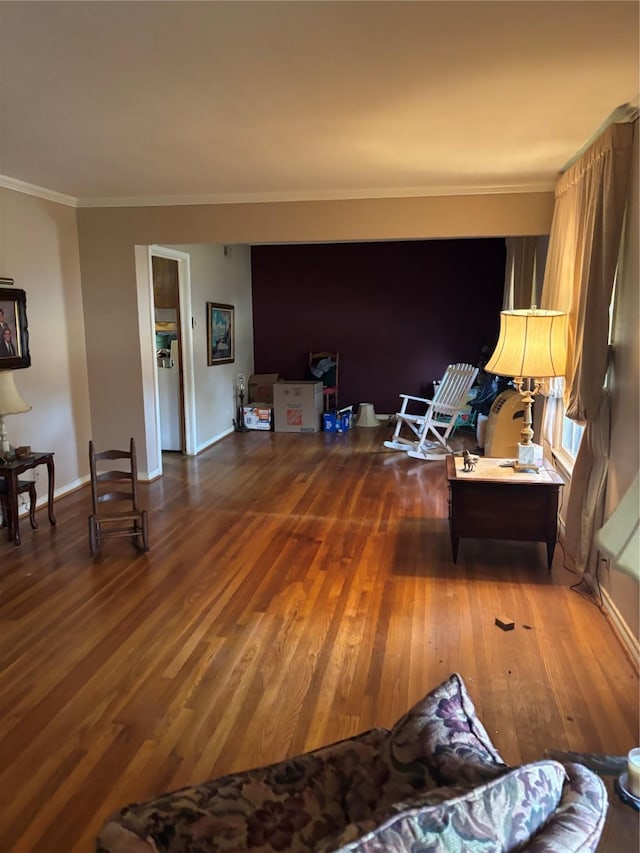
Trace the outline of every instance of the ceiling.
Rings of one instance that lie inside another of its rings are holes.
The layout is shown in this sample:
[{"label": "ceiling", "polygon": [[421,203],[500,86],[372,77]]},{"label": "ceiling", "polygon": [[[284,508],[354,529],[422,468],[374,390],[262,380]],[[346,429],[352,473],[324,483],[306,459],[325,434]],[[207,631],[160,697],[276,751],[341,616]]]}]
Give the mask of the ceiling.
[{"label": "ceiling", "polygon": [[77,205],[218,202],[406,196],[551,189],[561,168],[596,132],[619,104],[637,101],[639,88],[639,3],[583,0],[540,2],[402,2],[181,2],[4,2],[0,4],[0,182],[5,186],[43,188]]}]

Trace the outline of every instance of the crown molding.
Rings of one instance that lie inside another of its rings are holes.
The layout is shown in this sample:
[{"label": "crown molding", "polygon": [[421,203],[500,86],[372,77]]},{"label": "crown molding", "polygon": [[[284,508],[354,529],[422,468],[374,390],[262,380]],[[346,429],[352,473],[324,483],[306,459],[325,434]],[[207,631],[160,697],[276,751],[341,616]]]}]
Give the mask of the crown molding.
[{"label": "crown molding", "polygon": [[608,117],[605,121],[589,138],[561,169],[561,174],[564,174],[591,146],[606,129],[612,124],[619,124],[632,123],[638,120],[640,113],[640,94],[636,94],[632,100],[617,107]]},{"label": "crown molding", "polygon": [[0,187],[37,197],[72,207],[78,207],[78,199],[74,197],[45,188],[15,179],[4,175],[0,175]]},{"label": "crown molding", "polygon": [[315,193],[311,191],[214,194],[138,197],[114,197],[78,198],[15,179],[8,176],[0,175],[0,187],[12,190],[76,208],[85,208],[181,206],[270,203],[340,201],[356,200],[443,197],[554,192],[555,182],[543,182],[527,184],[499,185],[463,185],[431,187],[378,188],[342,190],[323,190]]},{"label": "crown molding", "polygon": [[206,205],[273,203],[302,202],[316,202],[342,200],[441,197],[480,195],[515,194],[554,192],[556,181],[548,181],[523,185],[481,185],[401,188],[381,188],[287,192],[252,193],[242,194],[213,194],[178,196],[93,198],[77,199],[77,206],[81,208]]}]

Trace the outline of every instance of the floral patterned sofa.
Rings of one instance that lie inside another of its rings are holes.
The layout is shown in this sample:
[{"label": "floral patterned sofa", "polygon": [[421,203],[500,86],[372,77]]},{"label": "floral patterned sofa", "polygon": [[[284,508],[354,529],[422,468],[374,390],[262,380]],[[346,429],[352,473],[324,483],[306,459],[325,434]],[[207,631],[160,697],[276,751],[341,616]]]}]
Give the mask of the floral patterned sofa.
[{"label": "floral patterned sofa", "polygon": [[273,765],[228,775],[157,797],[149,802],[127,806],[106,821],[97,840],[97,853],[191,853],[301,851],[365,853],[440,853],[523,851],[530,853],[587,853],[596,849],[607,811],[607,791],[598,776],[580,765],[545,760],[514,768],[506,766],[477,716],[461,677],[455,674],[414,706],[391,730],[376,729]]}]

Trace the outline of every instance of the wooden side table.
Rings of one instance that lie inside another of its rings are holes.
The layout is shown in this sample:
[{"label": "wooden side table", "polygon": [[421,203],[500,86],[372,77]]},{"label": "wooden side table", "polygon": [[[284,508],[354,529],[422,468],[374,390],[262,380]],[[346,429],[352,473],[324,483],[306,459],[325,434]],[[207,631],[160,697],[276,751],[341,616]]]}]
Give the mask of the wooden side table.
[{"label": "wooden side table", "polygon": [[21,540],[19,528],[18,493],[19,486],[18,481],[19,475],[40,465],[46,465],[48,474],[48,515],[51,526],[56,526],[56,521],[53,510],[54,485],[55,479],[53,452],[33,452],[27,456],[6,462],[0,462],[0,474],[7,482],[8,532],[8,539],[13,541],[16,546],[21,545]]},{"label": "wooden side table", "polygon": [[485,457],[479,458],[475,471],[462,472],[462,458],[449,455],[446,460],[449,489],[449,519],[453,558],[456,563],[460,538],[471,538],[546,542],[548,566],[551,569],[557,534],[559,494],[564,482],[552,468],[546,465],[539,473],[520,473],[505,465],[509,460]]}]

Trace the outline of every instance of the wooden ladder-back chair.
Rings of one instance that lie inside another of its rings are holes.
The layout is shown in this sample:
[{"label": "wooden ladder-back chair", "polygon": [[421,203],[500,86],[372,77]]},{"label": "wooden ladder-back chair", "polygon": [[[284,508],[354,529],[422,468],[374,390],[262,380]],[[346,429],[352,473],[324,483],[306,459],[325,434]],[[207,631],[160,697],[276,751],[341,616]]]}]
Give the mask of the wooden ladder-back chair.
[{"label": "wooden ladder-back chair", "polygon": [[[396,415],[396,425],[392,438],[384,442],[384,446],[391,449],[405,451],[413,458],[428,460],[441,458],[445,454],[452,451],[447,441],[455,427],[458,416],[465,409],[469,393],[478,372],[478,368],[468,364],[449,364],[433,396],[433,400],[401,394],[402,403],[400,411]],[[407,438],[401,435],[403,428],[406,435],[408,429],[413,438]],[[411,408],[421,410],[411,412]]]},{"label": "wooden ladder-back chair", "polygon": [[308,365],[310,375],[318,380],[323,382],[323,390],[324,412],[329,411],[338,407],[338,398],[339,382],[338,378],[339,362],[339,353],[330,351],[320,351],[316,352],[309,352]]},{"label": "wooden ladder-back chair", "polygon": [[[92,513],[89,518],[89,542],[92,555],[96,555],[104,538],[130,536],[141,551],[149,551],[147,512],[139,508],[137,489],[137,462],[135,442],[132,436],[129,451],[111,449],[100,452],[95,451],[93,441],[89,441],[89,452],[92,498]],[[103,462],[117,460],[121,464],[118,469],[104,470]],[[107,509],[111,504],[114,509]]]}]

